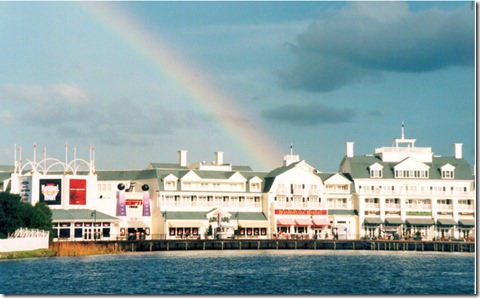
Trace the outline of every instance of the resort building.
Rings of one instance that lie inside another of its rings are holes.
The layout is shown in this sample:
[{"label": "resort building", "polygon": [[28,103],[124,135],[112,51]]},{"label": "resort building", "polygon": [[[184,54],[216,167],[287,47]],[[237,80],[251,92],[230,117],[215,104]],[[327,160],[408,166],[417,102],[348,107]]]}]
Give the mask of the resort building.
[{"label": "resort building", "polygon": [[153,228],[154,234],[166,236],[167,239],[212,237],[219,238],[226,238],[233,237],[236,230],[237,237],[265,237],[269,234],[265,200],[262,194],[265,173],[255,172],[248,166],[235,166],[224,162],[224,152],[215,152],[215,159],[211,164],[203,163],[187,163],[187,150],[179,150],[179,164],[161,164],[151,163],[148,168],[156,170],[158,179],[158,195],[152,202],[152,207],[154,211],[153,220]]},{"label": "resort building", "polygon": [[425,240],[456,238],[464,238],[474,233],[475,215],[475,192],[474,177],[468,163],[462,156],[462,144],[454,144],[454,150],[453,157],[444,157],[435,155],[430,147],[415,147],[415,139],[407,139],[404,135],[404,128],[402,123],[401,138],[394,139],[391,147],[385,147],[377,148],[374,154],[362,156],[354,156],[354,142],[346,142],[346,155],[340,163],[339,171],[350,178],[354,183],[354,189],[353,193],[355,204],[354,208],[358,213],[359,236],[371,238],[382,237],[394,237],[421,238]]},{"label": "resort building", "polygon": [[53,212],[54,241],[70,241],[231,238],[324,239],[432,239],[466,238],[475,234],[475,192],[474,177],[469,165],[462,155],[462,144],[454,144],[453,157],[442,157],[434,154],[431,147],[415,147],[416,140],[405,138],[403,124],[401,137],[393,140],[392,146],[377,148],[373,154],[354,156],[354,142],[346,142],[346,154],[340,164],[338,172],[327,173],[317,170],[292,152],[284,156],[283,165],[268,172],[258,172],[247,166],[239,166],[224,162],[224,152],[214,152],[214,162],[187,163],[187,150],[178,150],[178,163],[151,163],[141,170],[95,170],[94,148],[90,147],[90,160],[78,159],[74,150],[73,160],[68,160],[66,145],[65,161],[46,157],[45,148],[43,159],[37,162],[35,150],[33,160],[23,160],[16,150],[14,167],[0,166],[0,184],[4,191],[20,194],[22,200],[31,203],[46,202]]},{"label": "resort building", "polygon": [[[66,154],[65,162],[54,158],[47,158],[45,148],[43,159],[38,162],[36,158],[36,146],[34,146],[34,156],[32,160],[21,160],[21,148],[15,148],[15,159],[13,171],[9,173],[9,178],[3,180],[3,190],[19,194],[22,201],[28,202],[34,205],[38,202],[46,202],[52,211],[53,225],[53,239],[70,240],[84,240],[111,239],[111,233],[118,227],[119,218],[101,212],[95,209],[97,202],[97,177],[94,165],[94,148],[90,146],[90,161],[76,158],[75,153],[73,160],[69,161]],[[19,154],[17,159],[17,149]]]},{"label": "resort building", "polygon": [[353,202],[350,189],[352,182],[343,175],[336,173],[321,173],[291,152],[291,154],[284,157],[284,165],[272,171],[265,176],[265,185],[264,192],[268,202],[268,209],[270,229],[279,238],[321,239],[335,237],[348,238],[353,239],[355,236],[357,217],[353,208]]}]

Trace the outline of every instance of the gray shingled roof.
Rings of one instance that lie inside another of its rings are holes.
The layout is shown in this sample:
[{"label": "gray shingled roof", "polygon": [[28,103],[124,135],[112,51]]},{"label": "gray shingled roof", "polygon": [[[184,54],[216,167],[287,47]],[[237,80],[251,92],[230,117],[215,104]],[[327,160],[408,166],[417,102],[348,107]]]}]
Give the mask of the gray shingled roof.
[{"label": "gray shingled roof", "polygon": [[[370,178],[369,166],[378,163],[383,166],[383,179],[394,179],[394,168],[399,162],[383,162],[378,156],[356,156],[354,157],[345,157],[341,164],[346,163],[350,165],[350,174],[353,179],[359,179]],[[441,167],[447,164],[450,164],[455,167],[454,180],[472,180],[472,172],[468,163],[465,159],[457,159],[453,157],[433,157],[432,163],[423,163],[430,167],[429,172],[429,179],[441,179]]]},{"label": "gray shingled roof", "polygon": [[127,180],[140,180],[156,178],[157,176],[156,170],[152,169],[153,170],[121,170],[99,171],[97,173],[98,181],[106,181]]},{"label": "gray shingled roof", "polygon": [[105,220],[110,221],[120,220],[117,218],[98,211],[96,211],[96,216],[91,214],[95,210],[87,209],[76,209],[62,210],[52,209],[52,220],[57,221],[91,221],[95,219],[99,221]]}]

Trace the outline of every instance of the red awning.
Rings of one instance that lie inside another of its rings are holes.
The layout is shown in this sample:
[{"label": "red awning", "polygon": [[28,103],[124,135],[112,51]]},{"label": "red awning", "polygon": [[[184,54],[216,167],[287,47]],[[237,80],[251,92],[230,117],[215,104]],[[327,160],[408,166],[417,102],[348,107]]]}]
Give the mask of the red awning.
[{"label": "red awning", "polygon": [[284,218],[282,219],[277,219],[277,226],[292,226],[294,223],[292,219],[290,218]]},{"label": "red awning", "polygon": [[312,223],[310,219],[308,218],[302,218],[298,219],[295,219],[295,225],[298,226],[310,226]]},{"label": "red awning", "polygon": [[313,221],[313,225],[316,226],[320,227],[321,226],[330,226],[330,222],[326,219],[320,218],[314,218]]}]

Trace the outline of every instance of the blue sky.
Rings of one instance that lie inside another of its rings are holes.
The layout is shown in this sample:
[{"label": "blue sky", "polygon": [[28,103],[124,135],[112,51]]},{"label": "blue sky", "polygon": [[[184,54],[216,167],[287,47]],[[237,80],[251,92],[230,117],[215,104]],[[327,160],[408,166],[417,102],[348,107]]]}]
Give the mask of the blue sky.
[{"label": "blue sky", "polygon": [[[435,154],[453,156],[453,143],[463,143],[463,156],[473,165],[475,153],[475,117],[474,10],[471,2],[308,2],[119,2],[112,5],[175,51],[177,57],[191,66],[242,108],[240,118],[252,125],[260,128],[282,154],[288,154],[292,142],[296,154],[320,171],[336,171],[345,153],[345,141],[355,142],[355,155],[372,154],[375,148],[390,145],[392,139],[400,136],[401,122],[405,123],[405,137],[417,139],[418,147],[432,147]],[[89,158],[88,145],[95,144],[97,169],[142,169],[150,162],[178,162],[177,150],[188,150],[188,162],[213,161],[213,151],[225,151],[224,162],[251,166],[256,170],[270,170],[281,165],[283,156],[277,154],[278,164],[267,169],[255,163],[247,151],[203,110],[199,109],[181,92],[160,76],[155,68],[112,28],[106,25],[81,5],[70,2],[0,2],[0,122],[3,128],[0,146],[0,164],[13,165],[14,144],[23,146],[23,158],[33,159],[33,142],[40,148],[46,147],[48,156],[64,159],[64,142],[76,147],[78,157]]]}]

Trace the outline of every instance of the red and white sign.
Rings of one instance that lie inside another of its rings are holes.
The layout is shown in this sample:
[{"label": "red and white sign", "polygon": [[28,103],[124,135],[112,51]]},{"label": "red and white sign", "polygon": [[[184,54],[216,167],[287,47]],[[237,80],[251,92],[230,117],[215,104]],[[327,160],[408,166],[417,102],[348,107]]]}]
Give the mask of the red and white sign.
[{"label": "red and white sign", "polygon": [[327,210],[305,210],[285,209],[276,209],[275,212],[275,214],[282,215],[327,215]]}]

